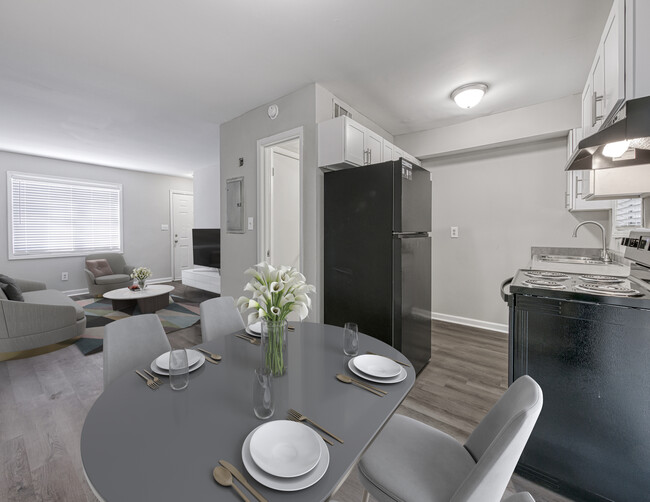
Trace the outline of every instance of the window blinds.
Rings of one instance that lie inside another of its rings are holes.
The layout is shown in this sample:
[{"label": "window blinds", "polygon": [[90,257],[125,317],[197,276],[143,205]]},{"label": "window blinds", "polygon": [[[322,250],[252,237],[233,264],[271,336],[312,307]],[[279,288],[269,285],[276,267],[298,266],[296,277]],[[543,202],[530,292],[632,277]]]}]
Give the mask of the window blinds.
[{"label": "window blinds", "polygon": [[615,228],[622,229],[634,227],[640,227],[643,225],[642,220],[642,199],[638,198],[633,199],[622,199],[616,200],[615,223]]},{"label": "window blinds", "polygon": [[122,185],[42,176],[13,172],[8,173],[10,225],[10,252],[13,258],[22,258],[70,255],[82,255],[92,251],[121,251],[122,244],[121,225],[121,209]]}]

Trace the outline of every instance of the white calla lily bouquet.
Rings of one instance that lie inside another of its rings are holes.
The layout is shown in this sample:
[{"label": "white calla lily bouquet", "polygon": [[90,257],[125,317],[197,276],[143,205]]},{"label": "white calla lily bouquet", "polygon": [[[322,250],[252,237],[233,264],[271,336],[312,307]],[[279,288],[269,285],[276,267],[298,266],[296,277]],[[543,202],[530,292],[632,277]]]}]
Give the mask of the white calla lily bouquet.
[{"label": "white calla lily bouquet", "polygon": [[266,262],[262,262],[245,271],[246,275],[253,276],[244,288],[244,292],[252,292],[252,297],[241,296],[237,303],[242,313],[252,309],[248,316],[248,325],[260,318],[265,318],[270,321],[284,321],[290,312],[296,312],[301,320],[308,316],[308,311],[311,306],[311,300],[308,294],[315,292],[315,287],[306,283],[306,278],[293,267],[283,266],[276,268]]},{"label": "white calla lily bouquet", "polygon": [[276,268],[266,262],[262,262],[244,272],[252,277],[243,290],[251,293],[251,297],[241,296],[237,303],[242,313],[249,311],[248,318],[249,325],[261,318],[265,321],[262,327],[262,350],[263,364],[271,371],[274,376],[281,376],[286,370],[286,330],[287,324],[286,319],[290,312],[296,312],[302,321],[307,315],[312,303],[308,293],[315,293],[315,287],[306,283],[305,277],[293,267],[283,266]]}]

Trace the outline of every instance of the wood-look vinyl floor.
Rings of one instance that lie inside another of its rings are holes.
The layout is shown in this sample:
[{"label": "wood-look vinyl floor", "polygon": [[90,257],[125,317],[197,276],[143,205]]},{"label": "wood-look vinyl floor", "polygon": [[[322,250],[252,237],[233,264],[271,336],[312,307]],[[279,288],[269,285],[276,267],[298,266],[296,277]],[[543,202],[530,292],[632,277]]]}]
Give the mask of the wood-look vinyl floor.
[{"label": "wood-look vinyl floor", "polygon": [[[10,502],[54,501],[58,502],[97,501],[83,476],[79,446],[81,431],[86,414],[103,389],[102,353],[84,357],[74,344],[59,350],[31,357],[0,362],[0,500]],[[506,389],[507,338],[505,334],[436,322],[432,334],[432,361],[417,379],[416,384],[398,411],[444,431],[462,442]],[[506,493],[527,490],[540,502],[565,502],[569,500],[514,475]],[[362,490],[355,469],[334,497],[339,502],[360,502]],[[188,347],[201,342],[200,327],[194,326],[168,335],[173,347]],[[201,292],[174,283],[180,296],[200,298]]]}]

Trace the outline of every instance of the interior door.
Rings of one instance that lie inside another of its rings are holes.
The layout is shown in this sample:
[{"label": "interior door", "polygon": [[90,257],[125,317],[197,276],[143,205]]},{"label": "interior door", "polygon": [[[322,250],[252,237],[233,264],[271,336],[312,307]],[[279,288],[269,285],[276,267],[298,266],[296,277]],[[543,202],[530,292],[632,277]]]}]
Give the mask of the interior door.
[{"label": "interior door", "polygon": [[272,155],[271,196],[271,230],[270,262],[275,266],[286,265],[300,269],[300,207],[299,160],[295,157],[274,149]]},{"label": "interior door", "polygon": [[193,264],[192,257],[192,238],[193,216],[193,194],[172,193],[172,220],[173,242],[172,250],[173,270],[173,280],[181,280],[182,270],[191,268]]}]

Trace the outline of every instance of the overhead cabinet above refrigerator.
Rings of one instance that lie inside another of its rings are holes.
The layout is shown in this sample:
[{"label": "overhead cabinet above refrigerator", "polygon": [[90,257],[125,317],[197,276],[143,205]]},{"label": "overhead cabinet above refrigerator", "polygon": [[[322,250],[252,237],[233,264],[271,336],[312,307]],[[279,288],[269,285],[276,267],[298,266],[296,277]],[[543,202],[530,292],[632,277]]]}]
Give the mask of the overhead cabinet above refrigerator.
[{"label": "overhead cabinet above refrigerator", "polygon": [[318,166],[330,170],[336,170],[397,160],[403,157],[413,164],[420,165],[420,161],[391,143],[373,131],[346,116],[341,116],[318,124]]}]

